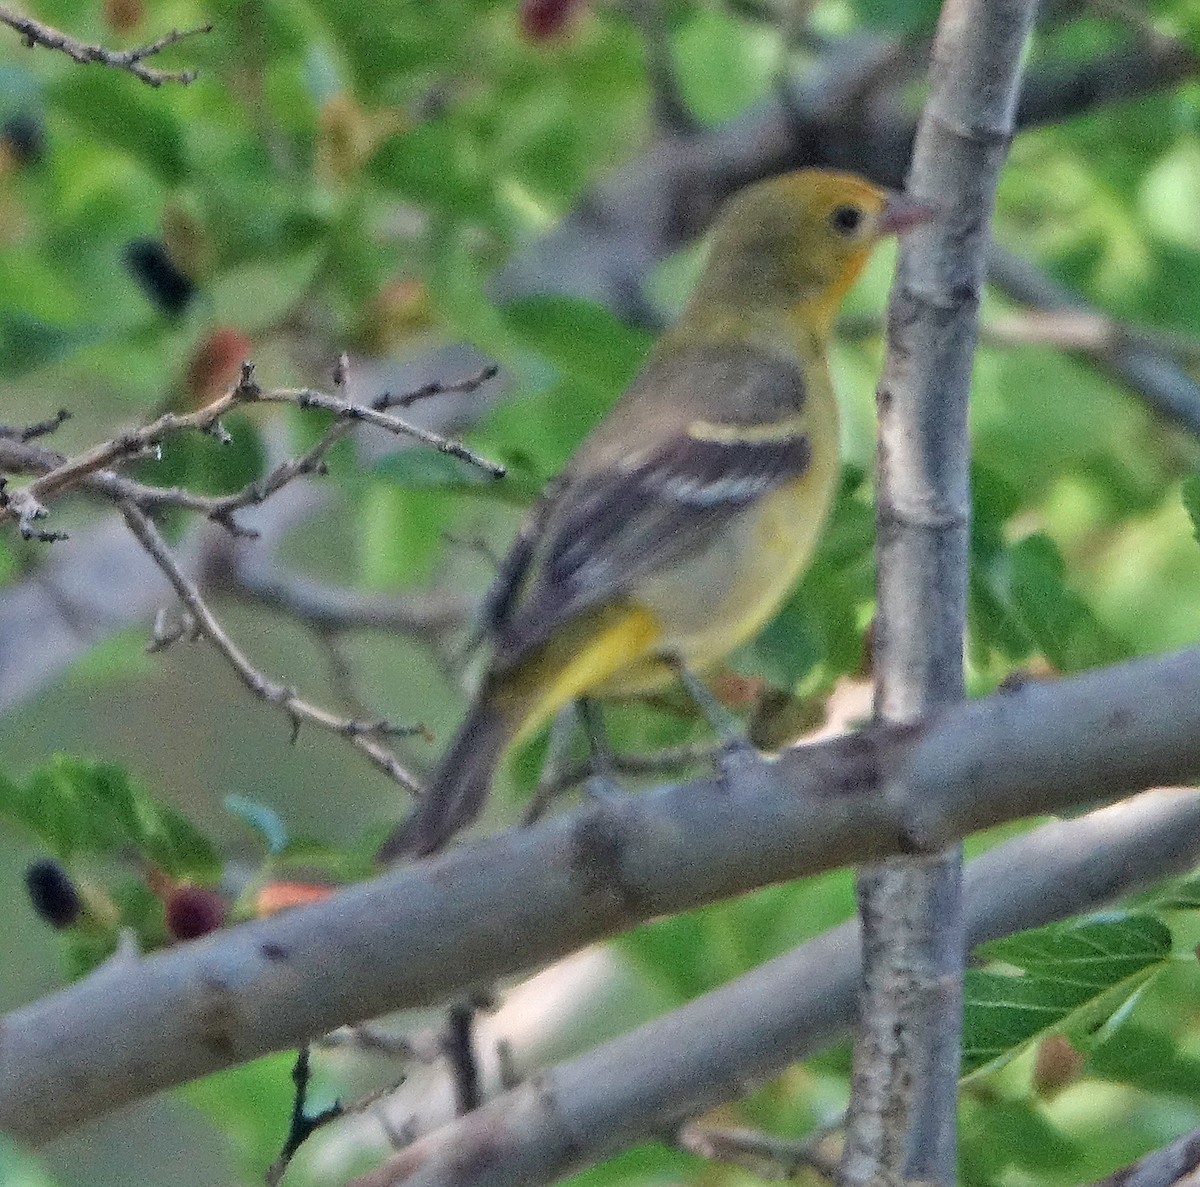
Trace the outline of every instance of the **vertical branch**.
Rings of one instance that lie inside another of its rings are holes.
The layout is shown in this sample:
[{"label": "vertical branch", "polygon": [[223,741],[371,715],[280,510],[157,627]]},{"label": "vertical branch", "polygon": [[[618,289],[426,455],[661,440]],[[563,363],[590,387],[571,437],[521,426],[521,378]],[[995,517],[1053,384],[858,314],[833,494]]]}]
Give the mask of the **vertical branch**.
[{"label": "vertical branch", "polygon": [[[969,510],[967,404],[994,193],[1013,131],[1022,53],[1034,18],[1035,0],[945,0],[933,52],[930,96],[918,130],[908,190],[941,210],[936,223],[905,238],[888,314],[889,354],[878,392],[877,522],[878,604],[875,628],[876,716],[880,721],[912,723],[963,696],[962,646],[965,618]],[[846,1184],[954,1183],[963,946],[960,849],[894,860],[862,870],[858,889],[863,925],[863,970],[843,1174]]]}]

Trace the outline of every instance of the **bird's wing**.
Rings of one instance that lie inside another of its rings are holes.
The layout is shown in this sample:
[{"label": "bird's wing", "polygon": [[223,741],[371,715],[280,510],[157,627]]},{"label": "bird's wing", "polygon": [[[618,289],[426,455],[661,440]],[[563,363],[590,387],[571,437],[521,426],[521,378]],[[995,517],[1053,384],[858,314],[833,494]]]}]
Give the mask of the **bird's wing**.
[{"label": "bird's wing", "polygon": [[[494,644],[494,668],[504,669],[524,658],[565,621],[622,596],[646,577],[703,548],[731,520],[765,494],[801,477],[810,465],[811,445],[798,409],[803,399],[798,372],[789,369],[784,380],[792,389],[775,403],[747,400],[747,408],[770,409],[774,419],[713,423],[694,404],[665,402],[673,410],[671,430],[623,457],[603,444],[591,454],[587,468],[566,469],[531,516],[503,564],[485,608],[485,629]],[[742,382],[781,383],[779,369],[749,369]],[[777,409],[790,403],[791,412],[781,416]],[[676,364],[675,376],[688,373]]]}]

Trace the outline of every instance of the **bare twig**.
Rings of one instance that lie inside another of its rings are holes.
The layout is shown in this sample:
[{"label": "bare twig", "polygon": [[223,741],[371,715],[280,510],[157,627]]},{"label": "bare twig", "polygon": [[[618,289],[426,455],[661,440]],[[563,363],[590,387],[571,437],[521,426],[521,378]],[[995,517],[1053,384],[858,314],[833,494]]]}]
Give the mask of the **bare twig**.
[{"label": "bare twig", "polygon": [[409,791],[419,791],[420,783],[400,762],[393,752],[378,740],[382,736],[425,733],[423,726],[403,727],[393,726],[381,721],[365,721],[337,716],[300,698],[293,688],[271,681],[255,668],[226,633],[203,599],[197,586],[182,570],[150,517],[133,502],[123,501],[118,506],[130,530],[173,587],[194,623],[194,630],[209,640],[226,660],[245,687],[255,696],[267,703],[281,707],[291,721],[294,739],[304,721],[346,738],[367,756],[375,766]]},{"label": "bare twig", "polygon": [[482,1099],[479,1065],[476,1049],[475,1021],[478,1007],[473,1000],[453,1003],[447,1011],[447,1024],[442,1043],[443,1051],[449,1064],[454,1091],[456,1112],[462,1116],[478,1107]]},{"label": "bare twig", "polygon": [[55,415],[42,421],[19,427],[0,425],[0,437],[25,443],[45,435],[51,434],[70,418],[71,414],[67,409],[59,409]]},{"label": "bare twig", "polygon": [[215,580],[221,590],[236,597],[278,609],[316,631],[336,634],[349,631],[369,629],[398,632],[436,644],[469,621],[475,601],[462,590],[446,588],[393,596],[364,593],[281,571],[276,565],[239,564],[233,560],[234,570],[230,574],[217,573]]},{"label": "bare twig", "polygon": [[1064,318],[1090,316],[1097,331],[1094,348],[1084,341],[1060,343],[1061,348],[1084,354],[1137,393],[1152,408],[1200,437],[1200,384],[1175,362],[1175,355],[1194,365],[1196,345],[1183,336],[1157,334],[1120,325],[1088,307],[1080,296],[1019,255],[993,244],[988,251],[988,277],[990,282],[1015,301]]},{"label": "bare twig", "polygon": [[67,533],[60,531],[51,531],[40,529],[35,526],[35,521],[48,515],[46,508],[34,500],[28,498],[24,489],[9,490],[7,476],[0,476],[0,518],[6,515],[16,518],[21,536],[25,539],[48,543],[68,539]]},{"label": "bare twig", "polygon": [[146,67],[145,61],[184,39],[211,32],[214,26],[208,23],[191,29],[171,31],[149,44],[126,50],[109,50],[96,44],[86,43],[41,22],[18,13],[6,6],[0,6],[0,23],[20,33],[26,47],[39,46],[64,53],[79,64],[99,64],[129,72],[147,84],[157,87],[169,81],[187,86],[198,76],[195,70],[167,71]]},{"label": "bare twig", "polygon": [[661,130],[669,135],[684,136],[697,132],[698,124],[684,99],[672,58],[672,49],[662,0],[625,0],[625,7],[642,36],[646,65],[646,74],[650,85],[654,116]]},{"label": "bare twig", "polygon": [[303,1143],[318,1129],[343,1116],[345,1111],[340,1100],[315,1114],[307,1113],[307,1100],[311,1077],[310,1064],[310,1048],[306,1045],[299,1050],[292,1074],[295,1087],[289,1130],[280,1153],[265,1175],[266,1187],[277,1187],[293,1157]]},{"label": "bare twig", "polygon": [[[132,502],[144,510],[156,506],[174,506],[201,513],[238,534],[247,534],[231,519],[236,511],[259,504],[299,476],[321,472],[328,449],[360,423],[368,423],[399,436],[409,437],[480,468],[493,477],[503,476],[506,468],[485,459],[461,443],[388,414],[380,409],[445,393],[474,391],[495,372],[493,367],[458,382],[427,385],[406,396],[381,395],[371,407],[309,389],[278,389],[264,392],[255,381],[252,364],[244,364],[240,383],[229,392],[198,411],[186,414],[167,413],[147,425],[131,430],[70,458],[28,446],[23,452],[12,444],[0,453],[0,467],[38,471],[39,476],[25,487],[8,492],[6,503],[0,504],[0,519],[17,518],[23,533],[34,537],[33,521],[46,515],[45,501],[81,485],[115,499]],[[129,481],[109,467],[154,451],[168,438],[189,429],[228,439],[220,420],[238,406],[255,403],[278,403],[325,410],[336,420],[308,451],[277,466],[267,475],[229,496],[202,496],[178,489],[162,489]]]},{"label": "bare twig", "polygon": [[433,397],[456,393],[469,394],[474,392],[500,372],[496,365],[488,365],[464,380],[452,382],[432,382],[398,395],[384,393],[372,401],[371,406],[377,410],[382,411],[390,407],[408,408],[417,403]]},{"label": "bare twig", "polygon": [[838,1178],[838,1161],[821,1151],[818,1138],[790,1139],[747,1128],[724,1128],[693,1120],[682,1127],[676,1140],[680,1148],[708,1159],[735,1165],[761,1178],[778,1180],[796,1177],[803,1170],[813,1171],[831,1183],[836,1183]]},{"label": "bare twig", "polygon": [[329,1048],[348,1048],[393,1059],[423,1063],[431,1063],[440,1056],[439,1036],[432,1032],[420,1038],[407,1034],[397,1034],[370,1023],[363,1023],[342,1027],[316,1040],[314,1045]]},{"label": "bare twig", "polygon": [[[1127,351],[1144,348],[1179,359],[1190,366],[1200,366],[1200,339],[1186,333],[1142,328],[1121,321],[1081,303],[1072,307],[1056,303],[1046,307],[1036,306],[996,315],[979,324],[979,341],[983,344],[1004,348],[1025,346],[1042,347],[1083,355],[1090,361],[1108,364],[1117,361]],[[838,336],[850,342],[880,337],[886,330],[882,317],[859,315],[839,320],[837,327]],[[1033,266],[1022,260],[1018,266],[1037,271]]]}]

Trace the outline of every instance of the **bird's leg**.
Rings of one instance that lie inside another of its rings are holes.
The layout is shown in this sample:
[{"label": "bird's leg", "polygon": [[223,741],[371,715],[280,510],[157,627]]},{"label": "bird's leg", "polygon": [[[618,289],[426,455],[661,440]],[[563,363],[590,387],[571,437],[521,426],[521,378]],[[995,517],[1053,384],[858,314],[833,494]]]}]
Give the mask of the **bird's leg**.
[{"label": "bird's leg", "polygon": [[672,656],[667,660],[675,670],[683,687],[695,705],[700,714],[718,738],[721,745],[716,757],[717,771],[722,780],[729,778],[737,764],[746,757],[757,752],[746,736],[739,720],[719,702],[710,690],[679,656]]},{"label": "bird's leg", "polygon": [[591,772],[584,784],[586,794],[598,798],[614,798],[623,794],[616,777],[616,760],[606,732],[600,708],[592,698],[582,697],[576,703],[577,713],[589,745],[589,763]]},{"label": "bird's leg", "polygon": [[547,748],[538,781],[522,819],[523,825],[529,825],[540,819],[554,799],[572,785],[565,770],[567,753],[575,724],[575,707],[569,704],[557,714],[550,725]]}]

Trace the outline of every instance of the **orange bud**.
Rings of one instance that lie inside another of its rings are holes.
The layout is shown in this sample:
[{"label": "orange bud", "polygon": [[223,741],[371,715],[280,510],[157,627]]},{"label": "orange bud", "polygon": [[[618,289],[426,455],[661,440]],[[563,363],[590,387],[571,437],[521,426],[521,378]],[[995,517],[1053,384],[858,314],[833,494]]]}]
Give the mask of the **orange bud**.
[{"label": "orange bud", "polygon": [[393,282],[377,292],[364,309],[358,339],[363,350],[373,355],[384,356],[390,354],[407,339],[428,329],[434,320],[427,290],[420,279],[406,279]]},{"label": "orange bud", "polygon": [[1059,1035],[1050,1035],[1038,1045],[1033,1076],[1033,1085],[1039,1097],[1050,1099],[1077,1079],[1083,1067],[1085,1057],[1074,1049],[1066,1039]]},{"label": "orange bud", "polygon": [[104,14],[107,25],[114,33],[123,34],[133,30],[141,23],[144,16],[144,6],[142,0],[104,0]]},{"label": "orange bud", "polygon": [[271,915],[288,908],[324,900],[336,892],[334,887],[298,882],[277,881],[266,884],[259,890],[255,900],[255,914],[260,917]]},{"label": "orange bud", "polygon": [[239,380],[241,364],[252,354],[252,345],[247,337],[234,327],[223,326],[212,329],[199,343],[188,362],[184,383],[186,407],[199,408],[224,394]]}]

